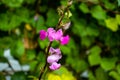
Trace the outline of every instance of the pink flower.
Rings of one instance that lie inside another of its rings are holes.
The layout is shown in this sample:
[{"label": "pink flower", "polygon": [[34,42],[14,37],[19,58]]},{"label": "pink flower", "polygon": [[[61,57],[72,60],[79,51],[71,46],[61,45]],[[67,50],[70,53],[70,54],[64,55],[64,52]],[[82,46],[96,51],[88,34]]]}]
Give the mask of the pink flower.
[{"label": "pink flower", "polygon": [[51,47],[50,48],[49,52],[52,54],[59,54],[57,55],[61,54],[61,52],[59,48],[55,49]]},{"label": "pink flower", "polygon": [[50,46],[50,51],[49,49],[50,54],[47,58],[47,62],[51,65],[48,67],[52,70],[54,70],[58,69],[61,65],[56,62],[60,61],[58,60],[62,58],[61,52],[59,48],[55,49],[51,47]]},{"label": "pink flower", "polygon": [[62,29],[60,29],[57,31],[56,31],[52,28],[48,28],[47,32],[48,34],[48,39],[51,41],[56,40],[60,40],[60,38],[61,38],[63,34]]},{"label": "pink flower", "polygon": [[62,29],[59,29],[55,34],[55,40],[60,40],[60,39],[63,35]]},{"label": "pink flower", "polygon": [[55,33],[56,31],[52,28],[48,28],[47,33],[48,33],[48,37],[49,41],[53,41],[55,38]]},{"label": "pink flower", "polygon": [[53,55],[48,56],[47,61],[50,65],[51,64],[54,62],[58,62],[58,60],[62,58],[62,55],[53,54]]},{"label": "pink flower", "polygon": [[56,70],[60,68],[61,64],[56,63],[58,62],[54,62],[48,67],[52,70]]},{"label": "pink flower", "polygon": [[60,42],[62,45],[68,44],[69,40],[70,40],[69,35],[68,35],[61,37]]},{"label": "pink flower", "polygon": [[40,39],[43,40],[47,37],[47,32],[45,30],[41,30],[39,34],[40,34]]}]

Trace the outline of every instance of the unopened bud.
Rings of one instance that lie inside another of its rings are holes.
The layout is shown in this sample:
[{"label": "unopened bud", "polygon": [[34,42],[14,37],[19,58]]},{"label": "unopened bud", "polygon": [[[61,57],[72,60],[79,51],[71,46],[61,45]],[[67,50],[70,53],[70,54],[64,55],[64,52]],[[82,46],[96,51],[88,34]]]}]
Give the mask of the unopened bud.
[{"label": "unopened bud", "polygon": [[66,30],[70,27],[71,23],[72,22],[69,22],[63,25],[63,29]]},{"label": "unopened bud", "polygon": [[72,6],[73,0],[69,0],[68,3],[69,7],[71,4]]}]

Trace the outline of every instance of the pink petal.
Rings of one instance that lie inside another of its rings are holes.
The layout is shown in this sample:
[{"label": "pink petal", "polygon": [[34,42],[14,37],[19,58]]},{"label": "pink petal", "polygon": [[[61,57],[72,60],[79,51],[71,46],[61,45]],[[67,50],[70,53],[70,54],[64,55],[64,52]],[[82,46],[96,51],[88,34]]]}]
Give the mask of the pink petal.
[{"label": "pink petal", "polygon": [[53,63],[48,67],[52,70],[56,70],[60,68],[61,64],[59,64],[55,62]]},{"label": "pink petal", "polygon": [[62,29],[59,29],[55,34],[55,40],[60,40],[60,39],[63,35]]},{"label": "pink petal", "polygon": [[55,49],[51,47],[50,48],[49,52],[52,54],[61,54],[61,52],[59,48]]},{"label": "pink petal", "polygon": [[56,31],[52,28],[48,28],[47,33],[48,33],[48,37],[49,41],[53,41],[55,38],[55,33]]},{"label": "pink petal", "polygon": [[69,35],[65,35],[67,36],[63,36],[60,40],[60,43],[63,45],[68,44],[69,40],[70,40]]},{"label": "pink petal", "polygon": [[58,60],[62,58],[62,55],[58,55],[54,54],[49,56],[48,55],[47,61],[50,65],[51,64],[54,62],[58,62]]}]

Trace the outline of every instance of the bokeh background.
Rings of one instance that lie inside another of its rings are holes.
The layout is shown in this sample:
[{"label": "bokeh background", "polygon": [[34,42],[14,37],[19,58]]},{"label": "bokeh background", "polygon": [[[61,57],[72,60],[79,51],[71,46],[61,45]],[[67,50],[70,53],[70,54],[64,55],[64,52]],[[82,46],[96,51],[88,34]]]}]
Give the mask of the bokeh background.
[{"label": "bokeh background", "polygon": [[[71,26],[65,33],[70,35],[70,43],[64,46],[60,46],[63,56],[60,62],[62,66],[59,70],[53,71],[46,71],[43,77],[47,80],[120,80],[120,27],[119,29],[120,23],[120,0],[74,0],[70,8],[69,15],[70,19],[64,19],[64,22],[71,21]],[[39,32],[42,28],[46,30],[49,27],[55,27],[57,24],[60,16],[60,12],[59,7],[65,7],[67,4],[67,0],[0,0],[0,80],[37,80],[40,72],[45,63],[45,49],[48,44],[49,43],[47,39],[42,42],[39,38]],[[55,43],[53,46],[57,45]]]}]

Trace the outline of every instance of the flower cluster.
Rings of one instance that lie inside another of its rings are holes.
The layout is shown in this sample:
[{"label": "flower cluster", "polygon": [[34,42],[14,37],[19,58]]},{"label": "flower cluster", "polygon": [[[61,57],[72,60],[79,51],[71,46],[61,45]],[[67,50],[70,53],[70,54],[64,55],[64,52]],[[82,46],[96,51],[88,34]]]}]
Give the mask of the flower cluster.
[{"label": "flower cluster", "polygon": [[52,28],[48,28],[47,31],[43,30],[40,31],[40,39],[43,40],[44,40],[47,36],[50,42],[56,40],[56,41],[60,41],[61,44],[64,45],[68,43],[70,38],[69,39],[69,35],[63,36],[63,34],[62,29],[57,30],[57,31]]},{"label": "flower cluster", "polygon": [[61,52],[59,48],[55,49],[51,47],[50,46],[50,51],[49,49],[50,54],[47,59],[47,62],[51,65],[48,67],[52,70],[55,70],[60,68],[61,64],[57,63],[59,60],[60,59],[62,58]]},{"label": "flower cluster", "polygon": [[[47,31],[43,30],[40,31],[40,39],[43,40],[44,40],[47,36],[50,42],[51,42],[55,40],[55,41],[59,41],[60,43],[60,44],[64,45],[68,43],[70,38],[69,39],[69,35],[64,36],[63,33],[62,29],[60,29],[56,31],[56,30],[52,28],[48,28]],[[61,64],[57,62],[62,58],[61,52],[59,48],[55,49],[51,47],[50,47],[49,51],[50,55],[49,54],[47,58],[47,62],[48,62],[50,66],[48,67],[52,70],[55,70],[60,68]]]}]

